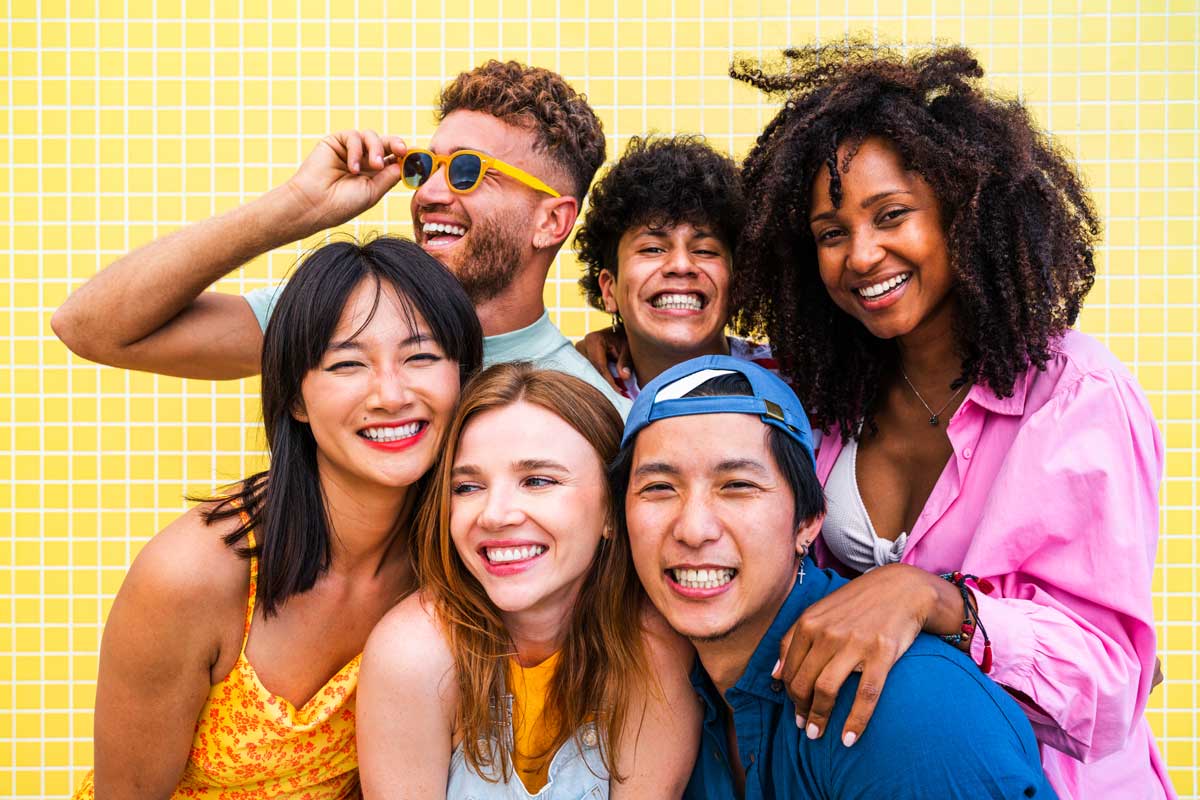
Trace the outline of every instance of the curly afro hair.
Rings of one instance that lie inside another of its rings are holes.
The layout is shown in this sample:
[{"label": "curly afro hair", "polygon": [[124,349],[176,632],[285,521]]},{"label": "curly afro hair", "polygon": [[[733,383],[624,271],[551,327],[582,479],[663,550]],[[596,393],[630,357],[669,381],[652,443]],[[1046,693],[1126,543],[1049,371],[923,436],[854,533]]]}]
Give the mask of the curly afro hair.
[{"label": "curly afro hair", "polygon": [[[735,326],[744,332],[765,333],[817,427],[838,426],[846,439],[863,423],[873,431],[872,401],[897,359],[895,343],[877,338],[833,304],[819,276],[815,243],[809,228],[811,186],[821,171],[829,176],[832,201],[841,205],[841,180],[858,145],[872,135],[889,140],[909,168],[929,183],[940,203],[955,284],[956,343],[962,362],[962,379],[984,384],[999,396],[1011,396],[1015,381],[1031,364],[1044,369],[1056,339],[1074,323],[1095,276],[1093,252],[1100,230],[1099,218],[1069,157],[1037,127],[1020,101],[999,97],[979,85],[984,71],[970,51],[960,46],[937,47],[906,56],[897,50],[856,40],[784,50],[785,67],[772,73],[749,61],[734,61],[730,76],[787,101],[766,127],[742,165],[749,202],[739,252]],[[845,143],[849,155],[838,161],[839,147]]]},{"label": "curly afro hair", "polygon": [[683,222],[709,227],[732,250],[736,244],[744,217],[745,203],[737,167],[733,160],[711,148],[700,135],[683,135],[670,138],[633,138],[621,158],[592,189],[585,219],[574,241],[585,271],[579,282],[593,308],[605,310],[598,277],[605,268],[615,276],[618,270],[617,255],[618,244],[624,232],[644,224],[668,226]]},{"label": "curly afro hair", "polygon": [[580,200],[585,195],[596,172],[605,159],[606,148],[602,124],[584,95],[575,91],[560,75],[544,68],[527,66],[516,61],[501,62],[493,59],[474,69],[461,73],[442,89],[436,116],[439,122],[456,110],[478,111],[489,114],[507,123],[529,129],[536,134],[535,150],[545,153],[564,170],[574,185],[571,194]]}]

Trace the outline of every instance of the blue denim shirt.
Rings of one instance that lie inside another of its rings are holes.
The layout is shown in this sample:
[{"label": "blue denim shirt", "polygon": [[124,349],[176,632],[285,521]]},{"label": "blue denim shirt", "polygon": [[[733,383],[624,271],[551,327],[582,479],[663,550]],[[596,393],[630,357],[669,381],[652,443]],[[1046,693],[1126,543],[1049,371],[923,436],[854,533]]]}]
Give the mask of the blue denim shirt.
[{"label": "blue denim shirt", "polygon": [[921,634],[889,674],[875,712],[861,738],[849,749],[841,744],[841,732],[857,690],[859,676],[856,672],[840,690],[827,730],[819,740],[809,740],[795,724],[795,709],[784,688],[770,673],[778,657],[781,638],[807,607],[845,583],[845,579],[806,560],[804,580],[794,586],[737,683],[721,698],[698,661],[691,679],[705,706],[701,751],[685,794],[687,799],[736,797],[727,750],[725,702],[731,710],[740,760],[746,772],[746,800],[765,798],[886,798],[893,800],[908,798],[1056,798],[1041,768],[1038,746],[1029,723],[1017,704],[964,654],[932,636]]}]

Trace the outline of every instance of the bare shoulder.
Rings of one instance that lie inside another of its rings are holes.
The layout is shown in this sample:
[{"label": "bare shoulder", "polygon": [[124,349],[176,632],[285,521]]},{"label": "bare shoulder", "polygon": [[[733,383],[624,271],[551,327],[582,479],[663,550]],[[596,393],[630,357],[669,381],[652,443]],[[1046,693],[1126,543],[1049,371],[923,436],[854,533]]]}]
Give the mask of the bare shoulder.
[{"label": "bare shoulder", "polygon": [[654,665],[668,662],[685,664],[689,669],[695,656],[695,650],[689,641],[672,629],[667,621],[651,603],[645,602],[641,611],[641,622],[643,641],[649,661]]},{"label": "bare shoulder", "polygon": [[415,592],[394,607],[381,619],[370,635],[364,651],[363,668],[365,672],[374,673],[387,672],[406,675],[408,679],[417,678],[437,683],[449,674],[453,674],[454,660],[448,642],[431,603],[421,592]]},{"label": "bare shoulder", "polygon": [[151,592],[164,602],[177,606],[181,605],[207,607],[210,611],[244,607],[249,587],[249,563],[223,542],[223,537],[237,528],[239,522],[236,518],[207,523],[203,516],[209,505],[200,505],[189,510],[151,538],[134,560],[122,588],[123,592]]}]

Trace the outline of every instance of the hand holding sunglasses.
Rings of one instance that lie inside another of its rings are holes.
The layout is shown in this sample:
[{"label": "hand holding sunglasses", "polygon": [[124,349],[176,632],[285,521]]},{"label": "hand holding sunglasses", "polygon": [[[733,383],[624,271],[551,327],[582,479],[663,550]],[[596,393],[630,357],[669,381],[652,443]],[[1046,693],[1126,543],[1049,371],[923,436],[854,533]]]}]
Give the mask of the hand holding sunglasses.
[{"label": "hand holding sunglasses", "polygon": [[400,163],[408,151],[404,140],[396,136],[382,136],[370,130],[349,130],[325,136],[286,184],[292,190],[284,195],[289,204],[284,219],[294,220],[300,238],[343,224],[377,204],[401,179],[402,171]]}]

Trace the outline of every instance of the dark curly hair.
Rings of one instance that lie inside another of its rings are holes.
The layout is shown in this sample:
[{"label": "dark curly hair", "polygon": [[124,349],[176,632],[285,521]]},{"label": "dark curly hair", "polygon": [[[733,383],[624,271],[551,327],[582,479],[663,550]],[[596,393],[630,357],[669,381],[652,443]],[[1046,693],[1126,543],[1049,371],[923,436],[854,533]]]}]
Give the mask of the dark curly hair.
[{"label": "dark curly hair", "polygon": [[732,159],[714,150],[699,135],[682,135],[669,138],[633,138],[621,158],[592,189],[585,218],[574,242],[585,271],[579,283],[592,307],[604,310],[598,275],[606,269],[616,276],[618,243],[623,234],[634,227],[649,223],[668,226],[682,222],[707,226],[732,250],[737,243],[745,213],[745,201],[737,166]]},{"label": "dark curly hair", "polygon": [[535,150],[545,153],[567,173],[574,185],[570,194],[581,200],[586,193],[596,172],[605,159],[605,140],[601,122],[583,94],[577,92],[558,74],[544,68],[527,66],[516,61],[501,62],[493,59],[474,69],[461,73],[442,89],[436,118],[440,122],[456,109],[484,112],[507,123],[529,129],[536,134]]},{"label": "dark curly hair", "polygon": [[[1068,155],[1036,126],[1021,102],[997,96],[980,85],[983,70],[971,52],[962,46],[933,47],[906,57],[897,49],[855,40],[784,50],[784,68],[770,72],[747,60],[734,61],[730,76],[787,100],[744,160],[743,179],[749,197],[746,223],[738,246],[737,329],[766,334],[817,428],[839,426],[846,439],[863,423],[873,431],[872,405],[882,379],[895,367],[895,343],[877,338],[835,306],[819,278],[815,243],[809,228],[811,187],[822,171],[830,177],[831,200],[841,205],[841,180],[858,145],[869,136],[883,137],[895,147],[906,166],[929,183],[940,203],[955,284],[956,344],[962,360],[962,379],[987,385],[997,396],[1011,396],[1016,379],[1032,364],[1044,369],[1056,339],[1074,323],[1095,276],[1093,250],[1100,231],[1098,216]],[[838,163],[838,149],[845,143],[847,155]]]}]

